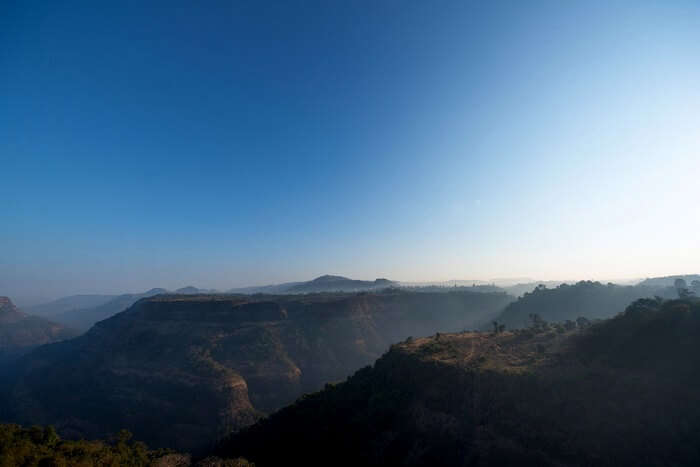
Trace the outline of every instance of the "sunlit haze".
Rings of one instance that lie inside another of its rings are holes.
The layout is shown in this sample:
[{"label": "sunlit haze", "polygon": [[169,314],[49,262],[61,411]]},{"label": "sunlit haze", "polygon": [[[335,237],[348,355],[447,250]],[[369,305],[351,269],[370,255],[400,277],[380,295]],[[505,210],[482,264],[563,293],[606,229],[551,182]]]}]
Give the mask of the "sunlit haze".
[{"label": "sunlit haze", "polygon": [[700,271],[699,231],[700,173],[700,3],[692,1],[578,2],[286,2],[271,7],[172,1],[115,3],[109,9],[100,2],[3,2],[0,14],[0,295],[51,297],[76,293],[112,293],[193,285],[218,289],[308,279],[326,273],[366,279],[385,277],[403,282],[529,277],[537,280],[638,278]]}]

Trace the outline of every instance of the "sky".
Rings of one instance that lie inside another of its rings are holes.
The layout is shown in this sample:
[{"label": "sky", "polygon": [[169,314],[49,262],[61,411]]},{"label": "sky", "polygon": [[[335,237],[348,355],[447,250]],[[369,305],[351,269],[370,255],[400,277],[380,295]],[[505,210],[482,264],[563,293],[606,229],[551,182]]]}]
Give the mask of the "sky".
[{"label": "sky", "polygon": [[188,285],[221,288],[308,279],[328,273],[368,279],[383,277],[405,281],[523,277],[550,279],[643,277],[700,272],[699,217],[696,212],[700,198],[700,3],[693,1],[468,2],[372,1],[197,2],[170,0],[166,2],[1,2],[0,16],[0,296],[54,297],[76,293],[113,293]]}]

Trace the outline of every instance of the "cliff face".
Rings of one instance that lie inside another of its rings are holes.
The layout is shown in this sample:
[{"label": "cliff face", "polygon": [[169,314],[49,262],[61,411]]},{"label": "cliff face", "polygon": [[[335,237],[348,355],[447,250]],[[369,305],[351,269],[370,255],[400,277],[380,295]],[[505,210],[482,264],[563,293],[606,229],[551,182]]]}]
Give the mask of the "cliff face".
[{"label": "cliff face", "polygon": [[262,415],[290,403],[303,393],[320,389],[327,382],[340,380],[379,357],[392,343],[410,336],[474,327],[499,311],[510,299],[506,294],[444,293],[431,294],[395,292],[371,294],[325,294],[310,296],[158,296],[140,301],[124,312],[96,324],[87,334],[67,342],[40,348],[19,362],[18,375],[10,390],[11,418],[21,422],[54,424],[67,435],[98,437],[125,427],[152,445],[191,449],[200,447],[231,431],[251,424]]},{"label": "cliff face", "polygon": [[624,315],[583,329],[552,327],[517,332],[441,334],[431,338],[413,339],[395,346],[372,366],[362,369],[342,384],[328,386],[322,391],[308,396],[222,442],[217,454],[234,457],[241,455],[263,467],[286,463],[307,465],[448,466],[519,465],[546,466],[577,465],[699,465],[700,456],[700,300],[662,302],[643,299],[627,309]]},{"label": "cliff face", "polygon": [[13,359],[37,346],[74,337],[76,333],[58,324],[39,317],[31,316],[19,311],[8,297],[0,297],[0,364]]}]

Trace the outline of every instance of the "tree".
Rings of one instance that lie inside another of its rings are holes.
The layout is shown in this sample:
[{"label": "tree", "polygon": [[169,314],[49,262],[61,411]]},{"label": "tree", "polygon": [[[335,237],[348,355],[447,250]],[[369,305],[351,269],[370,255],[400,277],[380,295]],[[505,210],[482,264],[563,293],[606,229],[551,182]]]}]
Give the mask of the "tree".
[{"label": "tree", "polygon": [[44,429],[43,442],[48,446],[54,446],[60,439],[53,425],[49,425]]},{"label": "tree", "polygon": [[531,313],[530,312],[529,317],[531,321],[531,328],[535,329],[536,330],[542,330],[546,328],[547,326],[547,322],[543,319],[541,317],[538,313]]}]

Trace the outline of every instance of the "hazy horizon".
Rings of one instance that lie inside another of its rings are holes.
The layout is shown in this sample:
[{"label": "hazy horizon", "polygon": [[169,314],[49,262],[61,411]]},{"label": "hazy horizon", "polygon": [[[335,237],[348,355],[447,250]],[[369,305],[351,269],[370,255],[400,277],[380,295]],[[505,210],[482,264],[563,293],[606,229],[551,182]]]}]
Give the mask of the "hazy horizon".
[{"label": "hazy horizon", "polygon": [[[417,286],[438,285],[449,286],[456,283],[460,286],[479,285],[493,285],[504,287],[527,284],[544,283],[575,283],[581,281],[590,281],[623,285],[635,284],[647,278],[673,276],[685,276],[698,274],[698,272],[682,272],[679,273],[633,277],[592,277],[558,278],[511,277],[489,278],[464,278],[413,280],[401,280],[390,277],[352,277],[339,273],[333,273],[328,275],[342,276],[349,279],[370,281],[380,278],[388,279],[396,282],[402,286]],[[295,278],[273,282],[259,283],[246,283],[214,287],[207,284],[185,283],[166,286],[158,284],[152,285],[143,284],[132,289],[111,288],[86,290],[81,289],[71,290],[66,290],[54,295],[44,295],[35,293],[25,294],[14,294],[0,291],[0,296],[8,296],[17,306],[31,306],[49,302],[57,299],[74,295],[117,295],[129,293],[142,293],[157,288],[162,288],[172,292],[184,287],[193,286],[199,289],[215,290],[219,293],[225,293],[232,289],[240,289],[309,281],[327,274],[318,274],[312,277]]]},{"label": "hazy horizon", "polygon": [[700,272],[699,217],[693,214],[700,192],[700,3],[689,1],[475,3],[291,2],[275,6],[221,3],[214,6],[179,2],[113,5],[78,2],[63,4],[23,2],[0,5],[0,40],[13,46],[0,48],[0,168],[0,296],[49,299],[77,293],[118,293],[187,286],[222,289],[304,280],[331,273],[359,279],[387,278],[407,282],[526,277],[541,280],[640,278]]}]

